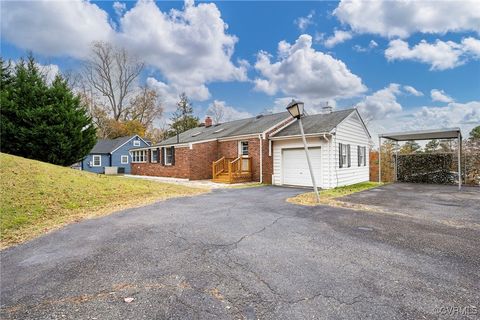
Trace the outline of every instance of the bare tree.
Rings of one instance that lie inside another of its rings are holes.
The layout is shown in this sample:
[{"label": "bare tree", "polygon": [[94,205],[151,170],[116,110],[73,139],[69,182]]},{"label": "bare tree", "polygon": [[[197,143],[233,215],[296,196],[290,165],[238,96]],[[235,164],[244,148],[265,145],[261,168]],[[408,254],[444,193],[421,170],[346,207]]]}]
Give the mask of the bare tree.
[{"label": "bare tree", "polygon": [[135,81],[144,68],[144,63],[139,61],[128,53],[126,49],[113,47],[110,43],[104,42],[94,42],[92,46],[92,53],[90,59],[85,63],[84,76],[89,85],[93,88],[105,98],[107,107],[116,121],[125,120],[125,103],[133,88]]},{"label": "bare tree", "polygon": [[125,110],[125,119],[132,120],[136,120],[140,122],[145,128],[150,128],[153,124],[154,120],[160,118],[163,112],[163,108],[159,100],[157,92],[148,88],[144,85],[137,94],[130,100],[130,104],[129,108]]},{"label": "bare tree", "polygon": [[209,107],[206,112],[212,119],[214,124],[218,124],[224,121],[225,115],[225,108],[224,104],[220,103],[219,102],[215,100]]}]

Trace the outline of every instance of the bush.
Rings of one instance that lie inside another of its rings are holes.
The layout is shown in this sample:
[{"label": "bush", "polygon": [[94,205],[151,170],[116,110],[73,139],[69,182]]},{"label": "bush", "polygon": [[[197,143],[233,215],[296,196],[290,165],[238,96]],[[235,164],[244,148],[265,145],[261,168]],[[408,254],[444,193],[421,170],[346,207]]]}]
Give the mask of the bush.
[{"label": "bush", "polygon": [[458,173],[455,171],[456,167],[456,156],[452,153],[433,153],[431,154],[420,154],[398,155],[398,167],[397,180],[402,182],[423,183],[446,184],[454,184],[458,178]]}]

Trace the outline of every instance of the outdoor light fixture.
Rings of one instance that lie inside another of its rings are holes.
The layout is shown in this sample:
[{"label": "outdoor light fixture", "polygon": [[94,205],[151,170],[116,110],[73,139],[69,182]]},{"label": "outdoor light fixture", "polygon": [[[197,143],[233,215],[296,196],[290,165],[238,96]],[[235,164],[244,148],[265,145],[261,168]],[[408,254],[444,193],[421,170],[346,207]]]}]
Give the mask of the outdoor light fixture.
[{"label": "outdoor light fixture", "polygon": [[304,103],[300,101],[297,101],[293,100],[287,105],[287,109],[288,111],[294,118],[299,119],[304,115]]},{"label": "outdoor light fixture", "polygon": [[318,204],[320,201],[320,199],[312,167],[310,158],[307,144],[305,136],[301,117],[302,118],[304,114],[304,103],[299,101],[292,100],[287,106],[286,108],[293,118],[299,119],[298,121],[303,142],[310,173],[315,195]]}]

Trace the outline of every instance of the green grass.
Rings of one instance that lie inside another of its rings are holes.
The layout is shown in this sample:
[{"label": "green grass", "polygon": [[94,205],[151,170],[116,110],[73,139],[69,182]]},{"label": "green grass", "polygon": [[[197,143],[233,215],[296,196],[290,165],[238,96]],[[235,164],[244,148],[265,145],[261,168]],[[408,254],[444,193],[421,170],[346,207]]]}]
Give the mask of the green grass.
[{"label": "green grass", "polygon": [[[339,203],[334,199],[344,196],[358,192],[374,188],[383,184],[376,182],[363,182],[357,184],[329,189],[319,191],[320,197],[320,204],[334,205]],[[317,205],[316,198],[314,192],[309,192],[287,199],[287,201],[298,204],[305,205]]]},{"label": "green grass", "polygon": [[108,176],[79,171],[10,155],[0,153],[0,222],[1,248],[24,241],[69,223],[84,219],[108,214],[121,209],[138,206],[160,200],[176,197],[200,194],[209,190],[138,179],[127,179],[120,176]]}]

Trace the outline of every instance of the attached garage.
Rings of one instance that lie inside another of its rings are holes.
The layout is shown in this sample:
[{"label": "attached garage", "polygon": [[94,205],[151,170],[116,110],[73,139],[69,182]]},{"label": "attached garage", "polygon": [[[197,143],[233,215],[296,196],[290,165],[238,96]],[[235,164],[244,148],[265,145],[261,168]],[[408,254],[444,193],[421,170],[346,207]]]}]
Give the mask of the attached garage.
[{"label": "attached garage", "polygon": [[[369,181],[369,159],[368,154],[371,138],[357,109],[348,109],[322,114],[305,116],[302,120],[312,163],[315,179],[318,187],[325,189],[348,185]],[[294,121],[270,135],[271,145],[270,151],[273,159],[273,168],[272,183],[276,185],[286,185],[311,187],[312,183],[298,124],[298,122]]]},{"label": "attached garage", "polygon": [[[301,148],[282,149],[282,167],[283,175],[282,173],[283,180],[282,184],[296,186],[312,186],[312,183],[304,148]],[[310,156],[316,181],[321,181],[321,148],[318,147],[314,148],[309,148]]]}]

